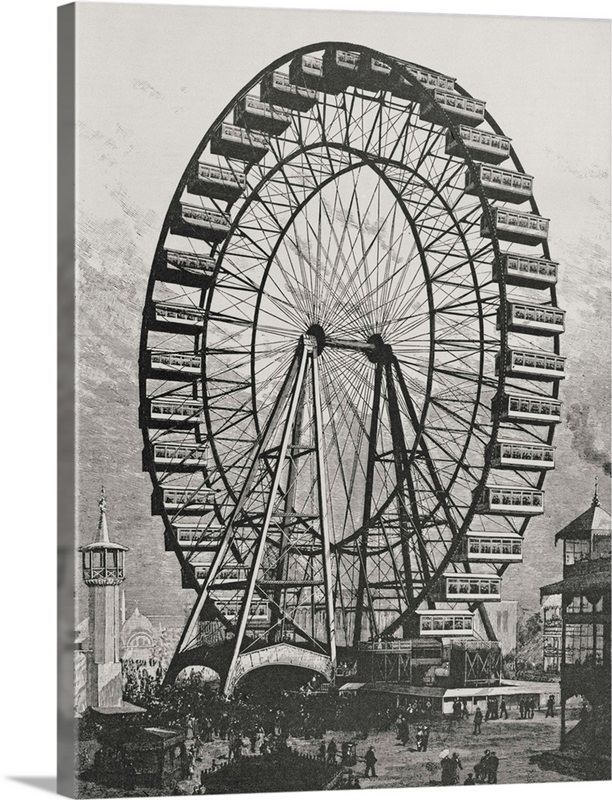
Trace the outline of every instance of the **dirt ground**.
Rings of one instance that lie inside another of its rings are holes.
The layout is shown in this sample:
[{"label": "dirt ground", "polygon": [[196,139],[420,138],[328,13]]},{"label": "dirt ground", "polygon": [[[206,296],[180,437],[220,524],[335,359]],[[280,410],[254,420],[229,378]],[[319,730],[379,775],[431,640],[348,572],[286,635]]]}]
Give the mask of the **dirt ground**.
[{"label": "dirt ground", "polygon": [[[461,783],[487,749],[494,750],[500,760],[498,783],[540,783],[578,780],[570,776],[544,769],[530,762],[530,757],[557,748],[560,736],[560,717],[546,719],[543,713],[537,713],[533,720],[512,719],[483,722],[481,735],[474,735],[471,719],[455,722],[448,719],[438,719],[431,722],[428,752],[418,752],[414,741],[415,727],[410,731],[410,741],[404,746],[396,739],[394,730],[370,734],[366,740],[342,731],[329,731],[325,737],[326,742],[334,738],[340,750],[340,743],[351,739],[357,742],[358,765],[353,769],[359,777],[363,788],[375,788],[436,785],[440,783],[439,753],[445,749],[458,752],[463,768],[461,775]],[[213,758],[224,759],[227,754],[227,742],[216,741],[202,746],[201,757],[196,769],[211,767]],[[374,746],[378,762],[376,766],[377,777],[365,779],[363,758],[369,745]],[[288,743],[300,752],[316,754],[321,740],[308,740],[291,737]]]},{"label": "dirt ground", "polygon": [[[500,761],[497,783],[540,783],[578,780],[570,776],[542,769],[536,764],[529,763],[531,756],[557,748],[560,734],[560,717],[546,719],[542,713],[531,720],[512,719],[483,722],[481,735],[474,735],[471,720],[456,722],[446,719],[433,721],[430,726],[430,738],[427,752],[417,752],[414,740],[415,728],[410,731],[410,740],[405,747],[396,738],[394,730],[371,734],[366,740],[357,739],[358,764],[355,769],[363,788],[440,785],[439,753],[445,749],[458,753],[463,766],[461,783],[483,755],[485,749],[494,750]],[[364,778],[365,765],[362,760],[369,745],[374,746],[378,762],[376,766],[377,778]],[[293,745],[304,752],[316,752],[319,742],[292,740]],[[335,738],[338,743],[348,738],[345,733],[328,732],[326,739]]]},{"label": "dirt ground", "polygon": [[[325,737],[326,742],[334,738],[340,751],[340,743],[349,740],[356,742],[358,762],[353,771],[359,778],[362,788],[411,787],[440,784],[440,752],[446,749],[458,753],[462,763],[461,784],[483,754],[485,749],[494,750],[500,760],[498,779],[499,784],[524,783],[543,783],[579,780],[571,776],[544,769],[529,760],[532,756],[555,749],[558,745],[560,732],[560,717],[546,719],[543,713],[537,713],[533,720],[512,719],[483,722],[481,735],[473,735],[473,726],[470,719],[457,722],[447,719],[436,719],[431,722],[428,752],[418,752],[414,741],[415,727],[410,730],[410,739],[405,747],[401,744],[392,730],[369,734],[367,740],[343,731],[328,731]],[[199,772],[227,759],[228,743],[221,739],[201,746],[191,779],[181,782],[180,787],[182,793],[190,795],[199,783]],[[80,784],[81,796],[90,797],[132,795],[124,791],[104,789],[94,784]],[[290,737],[289,744],[298,751],[315,755],[322,741]],[[376,765],[377,778],[365,778],[364,755],[370,745],[374,746],[378,761]],[[134,791],[135,796],[162,794],[150,789],[144,792]]]}]

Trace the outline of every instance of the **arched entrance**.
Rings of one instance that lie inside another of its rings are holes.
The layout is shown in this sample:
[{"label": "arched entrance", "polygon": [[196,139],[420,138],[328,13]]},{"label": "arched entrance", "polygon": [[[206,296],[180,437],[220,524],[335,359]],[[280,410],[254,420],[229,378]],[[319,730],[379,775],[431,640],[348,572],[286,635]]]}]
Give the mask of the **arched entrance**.
[{"label": "arched entrance", "polygon": [[291,692],[297,691],[310,682],[320,684],[326,679],[318,673],[305,668],[283,665],[272,665],[258,668],[247,673],[236,685],[234,690],[235,694],[255,699],[262,699],[266,697],[275,697],[283,690]]},{"label": "arched entrance", "polygon": [[[235,669],[225,687],[225,694],[229,696],[234,693],[238,686],[262,685],[268,681],[270,676],[275,676],[280,679],[285,676],[291,686],[297,688],[307,682],[314,674],[318,674],[326,681],[331,681],[333,674],[332,662],[329,656],[312,652],[287,643],[279,643],[255,651],[242,653],[238,658]],[[259,680],[254,676],[248,678],[248,684],[244,681],[254,672],[259,673]]]}]

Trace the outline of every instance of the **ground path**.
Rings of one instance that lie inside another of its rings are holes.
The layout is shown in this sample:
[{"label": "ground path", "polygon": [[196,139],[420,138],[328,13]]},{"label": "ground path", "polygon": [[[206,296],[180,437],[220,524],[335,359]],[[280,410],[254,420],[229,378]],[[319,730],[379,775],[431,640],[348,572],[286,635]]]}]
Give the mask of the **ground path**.
[{"label": "ground path", "polygon": [[[560,721],[558,717],[546,719],[543,715],[538,715],[532,720],[511,719],[483,722],[481,735],[474,735],[471,720],[456,722],[445,719],[431,721],[428,752],[417,752],[414,738],[417,726],[411,726],[409,741],[405,747],[396,739],[394,730],[372,733],[365,739],[357,739],[358,764],[355,770],[359,776],[363,788],[374,788],[431,785],[440,783],[439,753],[443,750],[457,751],[463,766],[461,783],[487,749],[495,751],[500,761],[498,776],[498,783],[529,783],[573,781],[577,778],[540,768],[537,764],[530,763],[531,756],[559,747]],[[365,770],[363,758],[369,745],[374,746],[378,760],[376,766],[377,778],[362,778]],[[316,753],[321,741],[290,739],[290,744],[301,752]],[[333,737],[338,744],[350,738],[346,733],[330,731],[325,735],[326,742]]]},{"label": "ground path", "polygon": [[[533,720],[512,719],[483,722],[481,735],[474,735],[471,719],[456,722],[448,719],[435,719],[431,722],[428,752],[417,752],[414,738],[416,726],[411,726],[409,742],[404,747],[397,739],[393,730],[372,733],[365,739],[345,731],[328,731],[325,736],[326,743],[334,737],[339,751],[342,741],[353,740],[357,743],[358,764],[355,768],[363,788],[376,788],[435,785],[440,783],[439,753],[443,750],[457,751],[463,766],[461,783],[487,749],[495,751],[500,761],[498,776],[498,783],[535,783],[573,781],[578,779],[549,770],[544,770],[536,764],[530,763],[530,758],[544,751],[554,750],[558,745],[560,734],[560,717],[546,719],[543,714],[537,714]],[[213,760],[224,760],[228,751],[228,742],[216,740],[202,746],[196,770],[211,767]],[[301,753],[317,754],[321,740],[290,737],[289,744]],[[374,746],[378,760],[376,766],[377,778],[363,778],[365,768],[363,759],[370,744]]]},{"label": "ground path", "polygon": [[[325,736],[326,743],[334,738],[340,751],[341,742],[349,740],[356,741],[358,762],[354,770],[364,788],[412,787],[440,784],[440,752],[445,749],[458,752],[462,765],[461,784],[487,749],[495,751],[500,760],[498,782],[502,784],[549,783],[579,780],[552,770],[545,770],[530,761],[531,757],[558,748],[561,720],[557,717],[548,720],[538,712],[533,720],[512,719],[483,722],[481,735],[474,735],[471,720],[457,722],[447,719],[434,719],[430,724],[429,748],[427,752],[417,752],[414,738],[417,726],[411,725],[410,738],[406,746],[401,745],[393,730],[372,733],[365,739],[345,731],[328,731]],[[192,778],[180,782],[181,793],[190,795],[199,784],[200,772],[225,762],[228,754],[228,741],[216,739],[199,747],[198,757],[193,766]],[[127,791],[79,781],[79,795],[83,797],[120,797],[164,794],[163,790],[143,790]],[[301,753],[315,755],[318,751],[322,740],[289,737],[289,745]],[[377,777],[365,779],[364,755],[370,745],[374,746],[378,760],[376,765]],[[246,786],[239,790],[247,793],[250,787]],[[250,749],[246,746],[245,757]]]}]

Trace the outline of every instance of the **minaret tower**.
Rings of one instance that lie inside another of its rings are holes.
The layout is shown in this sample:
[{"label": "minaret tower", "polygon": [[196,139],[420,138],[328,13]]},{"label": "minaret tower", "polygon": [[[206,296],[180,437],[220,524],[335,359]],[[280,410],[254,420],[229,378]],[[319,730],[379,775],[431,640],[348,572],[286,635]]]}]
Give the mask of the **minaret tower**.
[{"label": "minaret tower", "polygon": [[83,580],[89,588],[89,650],[87,654],[87,705],[94,708],[117,708],[122,706],[122,681],[120,655],[121,611],[121,585],[124,579],[124,553],[129,549],[109,540],[106,516],[106,503],[104,487],[102,487],[99,503],[100,513],[96,537],[93,542],[79,548],[82,553]]}]

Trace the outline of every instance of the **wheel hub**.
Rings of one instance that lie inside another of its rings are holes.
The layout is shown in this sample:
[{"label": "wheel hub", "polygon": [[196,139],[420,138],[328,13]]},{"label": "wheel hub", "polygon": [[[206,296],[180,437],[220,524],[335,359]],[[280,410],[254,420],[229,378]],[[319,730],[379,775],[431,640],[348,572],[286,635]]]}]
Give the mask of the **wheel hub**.
[{"label": "wheel hub", "polygon": [[393,353],[391,345],[385,343],[381,335],[377,334],[370,336],[368,340],[364,341],[327,336],[322,326],[318,324],[312,324],[305,333],[314,338],[316,342],[319,355],[325,347],[337,349],[363,351],[371,362],[376,363],[389,363],[393,357]]}]

